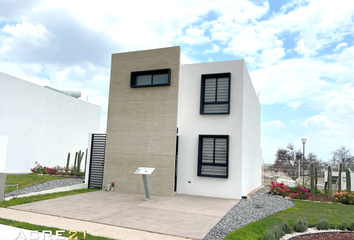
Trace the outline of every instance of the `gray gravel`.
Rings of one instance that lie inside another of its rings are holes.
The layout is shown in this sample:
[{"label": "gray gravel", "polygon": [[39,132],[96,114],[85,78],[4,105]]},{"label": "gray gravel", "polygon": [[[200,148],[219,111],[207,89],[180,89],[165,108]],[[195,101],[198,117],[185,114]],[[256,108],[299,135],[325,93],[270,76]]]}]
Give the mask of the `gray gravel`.
[{"label": "gray gravel", "polygon": [[257,193],[252,194],[250,199],[241,199],[210,231],[204,238],[203,240],[220,240],[225,238],[227,234],[233,231],[250,223],[266,217],[279,211],[282,211],[289,208],[294,206],[296,204],[288,199],[268,194],[266,192],[270,187],[265,187],[255,192]]},{"label": "gray gravel", "polygon": [[38,192],[62,187],[70,186],[79,184],[84,182],[84,178],[65,178],[63,179],[59,179],[46,182],[37,184],[17,190],[10,192],[5,194],[5,197],[16,196],[30,193],[34,192]]}]

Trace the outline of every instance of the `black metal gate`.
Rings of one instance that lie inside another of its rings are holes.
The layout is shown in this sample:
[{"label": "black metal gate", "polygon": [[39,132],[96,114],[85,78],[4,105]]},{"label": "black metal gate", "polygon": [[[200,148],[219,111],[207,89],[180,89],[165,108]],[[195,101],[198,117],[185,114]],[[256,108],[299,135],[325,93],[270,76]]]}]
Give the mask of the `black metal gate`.
[{"label": "black metal gate", "polygon": [[102,188],[103,178],[104,166],[105,152],[106,134],[92,134],[91,148],[90,161],[90,170],[89,175],[88,188],[97,188],[101,189]]}]

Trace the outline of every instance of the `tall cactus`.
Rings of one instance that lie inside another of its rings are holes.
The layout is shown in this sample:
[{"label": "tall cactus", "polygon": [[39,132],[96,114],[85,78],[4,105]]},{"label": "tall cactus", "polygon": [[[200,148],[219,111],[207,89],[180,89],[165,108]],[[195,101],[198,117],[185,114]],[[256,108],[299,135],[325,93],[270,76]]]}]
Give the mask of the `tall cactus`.
[{"label": "tall cactus", "polygon": [[86,171],[87,159],[87,155],[88,149],[86,148],[85,162],[84,174],[85,173],[86,175]]},{"label": "tall cactus", "polygon": [[342,170],[342,163],[339,164],[338,180],[338,192],[340,192],[342,190],[341,185],[341,184],[342,176],[341,178],[342,174],[341,176]]},{"label": "tall cactus", "polygon": [[352,192],[351,191],[351,180],[350,171],[347,167],[346,172],[346,188],[348,193]]},{"label": "tall cactus", "polygon": [[315,194],[317,194],[317,185],[318,181],[317,168],[315,168]]},{"label": "tall cactus", "polygon": [[315,188],[315,176],[314,165],[315,164],[311,163],[311,186],[310,190],[311,196],[315,196],[316,195]]},{"label": "tall cactus", "polygon": [[84,153],[83,151],[82,154],[80,149],[78,156],[78,159],[76,171],[78,174],[80,172],[80,168],[82,160]]},{"label": "tall cactus", "polygon": [[78,156],[78,152],[76,152],[75,159],[73,172],[76,172],[76,165]]},{"label": "tall cactus", "polygon": [[70,153],[68,153],[67,162],[66,168],[65,171],[67,174],[69,167],[70,157]]},{"label": "tall cactus", "polygon": [[328,193],[328,198],[331,198],[332,196],[332,171],[330,166],[328,166],[328,177],[327,182],[328,182],[327,186],[328,184],[328,188],[327,195]]}]

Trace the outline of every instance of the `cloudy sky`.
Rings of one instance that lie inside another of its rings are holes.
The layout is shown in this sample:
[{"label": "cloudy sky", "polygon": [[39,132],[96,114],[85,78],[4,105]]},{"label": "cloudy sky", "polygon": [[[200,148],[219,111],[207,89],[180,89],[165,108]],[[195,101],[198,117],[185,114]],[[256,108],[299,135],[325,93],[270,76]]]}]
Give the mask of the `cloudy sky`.
[{"label": "cloudy sky", "polygon": [[263,155],[265,162],[274,162],[274,154],[278,147],[286,147],[288,143],[293,143],[296,148],[302,148],[301,138],[307,138],[306,152],[312,151],[325,161],[331,158],[331,152],[343,145],[347,146],[354,154],[354,1],[348,0],[292,0],[253,0],[207,0],[195,1],[189,0],[133,1],[67,1],[30,1],[0,0],[0,71],[40,85],[47,85],[60,89],[81,91],[85,100],[87,95],[89,101],[102,106],[101,131],[105,132],[106,122],[111,54],[121,52],[180,45],[182,50],[181,63],[234,60],[245,59],[256,91],[259,92],[262,109],[262,141]]}]

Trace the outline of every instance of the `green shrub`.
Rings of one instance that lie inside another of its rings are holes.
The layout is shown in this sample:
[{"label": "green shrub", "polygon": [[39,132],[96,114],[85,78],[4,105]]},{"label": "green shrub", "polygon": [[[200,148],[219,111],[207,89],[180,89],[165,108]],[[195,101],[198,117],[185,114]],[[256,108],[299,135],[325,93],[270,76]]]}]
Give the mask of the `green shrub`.
[{"label": "green shrub", "polygon": [[277,240],[281,239],[285,234],[282,229],[282,224],[280,223],[274,223],[274,226],[273,226],[275,238]]},{"label": "green shrub", "polygon": [[345,222],[341,222],[343,223],[339,225],[338,228],[338,229],[343,230],[341,231],[347,230],[348,227],[346,223]]},{"label": "green shrub", "polygon": [[334,224],[330,224],[329,229],[336,229],[335,225]]},{"label": "green shrub", "polygon": [[293,232],[293,228],[289,225],[287,221],[284,221],[281,228],[282,228],[282,230],[285,234],[289,234]]},{"label": "green shrub", "polygon": [[273,227],[268,227],[264,235],[260,240],[275,240],[275,236]]},{"label": "green shrub", "polygon": [[320,216],[316,224],[316,228],[319,230],[326,230],[330,229],[330,224],[327,217],[322,216],[321,218]]},{"label": "green shrub", "polygon": [[297,215],[296,222],[293,227],[295,232],[305,232],[307,230],[308,226],[308,220],[305,216],[299,215],[298,217]]},{"label": "green shrub", "polygon": [[353,231],[354,231],[354,223],[353,221],[349,227],[350,230]]},{"label": "green shrub", "polygon": [[261,239],[262,240],[278,240],[282,238],[285,234],[283,230],[282,229],[282,224],[280,223],[274,223],[274,225],[270,227],[268,227],[264,235]]}]

